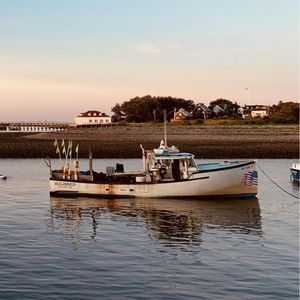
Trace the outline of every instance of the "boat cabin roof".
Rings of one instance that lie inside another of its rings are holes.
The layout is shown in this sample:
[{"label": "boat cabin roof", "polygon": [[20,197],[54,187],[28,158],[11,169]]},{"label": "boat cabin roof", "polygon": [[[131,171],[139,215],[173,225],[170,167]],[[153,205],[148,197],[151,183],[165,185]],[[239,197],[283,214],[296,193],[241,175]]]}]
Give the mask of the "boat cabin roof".
[{"label": "boat cabin roof", "polygon": [[180,153],[169,153],[159,154],[151,153],[151,154],[153,158],[158,160],[175,159],[193,158],[194,158],[194,155],[190,153],[178,152]]}]

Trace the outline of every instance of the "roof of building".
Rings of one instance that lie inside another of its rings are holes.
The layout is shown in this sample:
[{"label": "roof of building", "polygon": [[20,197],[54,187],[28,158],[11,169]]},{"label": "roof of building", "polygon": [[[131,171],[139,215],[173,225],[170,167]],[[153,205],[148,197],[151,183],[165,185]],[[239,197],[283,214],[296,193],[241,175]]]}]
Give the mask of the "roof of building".
[{"label": "roof of building", "polygon": [[89,117],[87,118],[94,117],[110,117],[104,113],[101,112],[96,110],[90,110],[84,113],[82,113],[76,117]]},{"label": "roof of building", "polygon": [[202,103],[198,103],[195,107],[195,109],[193,110],[200,108],[207,112],[211,112],[211,109],[210,109],[205,105]]},{"label": "roof of building", "polygon": [[180,108],[178,112],[175,112],[176,115],[180,113],[182,113],[186,116],[190,116],[192,114],[190,112],[186,111],[182,108],[181,109]]},{"label": "roof of building", "polygon": [[252,111],[265,111],[268,109],[265,107],[259,107],[261,108],[256,108],[250,110]]},{"label": "roof of building", "polygon": [[245,106],[241,108],[246,109],[250,109],[263,108],[261,107],[266,108],[266,106],[264,105],[259,105],[257,104],[253,105],[247,104],[249,105],[243,105]]},{"label": "roof of building", "polygon": [[215,104],[213,107],[213,111],[216,107],[218,109],[219,108],[224,111],[226,109],[227,105],[226,103],[221,103],[219,104]]}]

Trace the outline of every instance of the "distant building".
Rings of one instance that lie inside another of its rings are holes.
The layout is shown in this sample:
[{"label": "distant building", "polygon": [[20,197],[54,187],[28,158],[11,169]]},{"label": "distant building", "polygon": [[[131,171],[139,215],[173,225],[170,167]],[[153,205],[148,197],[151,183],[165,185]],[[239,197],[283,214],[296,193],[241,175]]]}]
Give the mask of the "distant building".
[{"label": "distant building", "polygon": [[226,103],[222,103],[220,104],[216,104],[212,107],[212,111],[217,115],[221,113],[225,114],[227,108],[227,104]]},{"label": "distant building", "polygon": [[262,118],[266,116],[269,116],[269,111],[268,107],[263,107],[259,108],[253,109],[251,111],[251,115],[254,119],[256,117],[260,117]]},{"label": "distant building", "polygon": [[196,110],[201,112],[203,114],[203,118],[206,119],[210,118],[211,116],[212,111],[205,105],[203,104],[205,103],[200,103],[196,104],[196,105],[194,109],[194,114]]},{"label": "distant building", "polygon": [[186,111],[182,108],[180,109],[178,109],[180,110],[176,112],[175,110],[174,113],[174,119],[170,120],[173,121],[181,121],[185,119],[187,117],[189,117],[193,115],[190,112]]},{"label": "distant building", "polygon": [[264,118],[262,117],[269,116],[270,114],[270,110],[269,106],[259,105],[245,105],[244,107],[240,107],[238,111],[238,113],[243,117],[241,118],[253,117],[251,118],[259,117]]},{"label": "distant building", "polygon": [[111,117],[99,111],[94,110],[90,110],[88,111],[79,115],[75,117],[75,123],[77,127],[91,127],[98,126],[109,125],[112,123],[111,118]]}]

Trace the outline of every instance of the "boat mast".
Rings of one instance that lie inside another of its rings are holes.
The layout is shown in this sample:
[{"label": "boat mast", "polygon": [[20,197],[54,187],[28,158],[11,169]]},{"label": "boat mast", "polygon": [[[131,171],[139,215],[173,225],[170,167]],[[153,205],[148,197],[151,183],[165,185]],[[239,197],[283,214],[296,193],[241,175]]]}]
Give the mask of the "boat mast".
[{"label": "boat mast", "polygon": [[167,144],[167,132],[166,125],[167,125],[166,122],[167,124],[166,115],[166,111],[164,108],[164,141],[166,146]]},{"label": "boat mast", "polygon": [[90,175],[90,179],[93,183],[93,173],[92,158],[92,152],[90,147],[89,150],[89,167]]}]

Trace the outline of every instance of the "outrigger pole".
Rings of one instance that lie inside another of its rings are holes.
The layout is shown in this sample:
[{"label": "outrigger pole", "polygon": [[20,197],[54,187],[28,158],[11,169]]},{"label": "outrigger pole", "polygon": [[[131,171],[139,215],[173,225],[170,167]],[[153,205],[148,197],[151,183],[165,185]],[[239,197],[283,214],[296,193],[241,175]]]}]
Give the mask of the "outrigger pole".
[{"label": "outrigger pole", "polygon": [[90,175],[90,179],[93,183],[93,173],[92,158],[92,151],[90,147],[89,150],[89,167]]},{"label": "outrigger pole", "polygon": [[78,166],[79,168],[78,160],[79,144],[77,144],[77,146],[75,150],[76,154],[76,159],[74,161],[75,170],[74,172],[75,180],[78,180]]},{"label": "outrigger pole", "polygon": [[167,121],[166,116],[166,111],[164,108],[164,137],[165,145],[167,145],[167,131],[166,127],[167,123],[166,125]]},{"label": "outrigger pole", "polygon": [[68,148],[69,156],[69,164],[68,177],[70,180],[71,176],[71,166],[72,152],[72,140],[69,147],[68,146],[69,150]]},{"label": "outrigger pole", "polygon": [[61,166],[61,170],[63,168],[61,156],[60,149],[58,145],[57,139],[55,139],[54,145],[56,148],[56,153],[60,154],[59,155],[60,162]]}]

